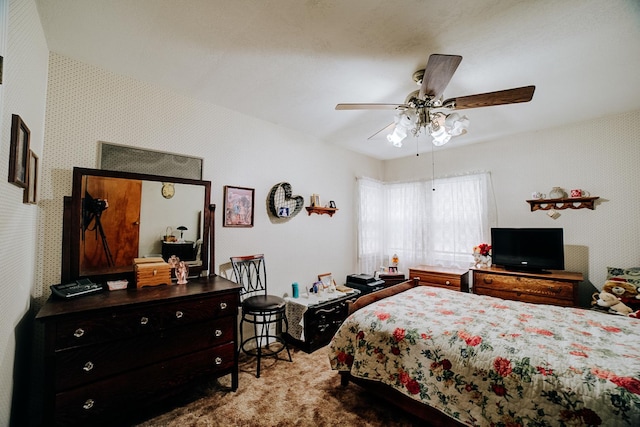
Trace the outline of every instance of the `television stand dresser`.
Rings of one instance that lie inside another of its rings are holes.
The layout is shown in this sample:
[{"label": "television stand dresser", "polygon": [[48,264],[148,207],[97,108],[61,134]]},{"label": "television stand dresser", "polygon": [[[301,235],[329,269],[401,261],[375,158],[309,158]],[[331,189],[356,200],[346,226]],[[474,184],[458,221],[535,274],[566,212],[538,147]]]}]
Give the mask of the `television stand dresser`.
[{"label": "television stand dresser", "polygon": [[501,267],[494,266],[487,268],[473,268],[473,293],[498,297],[504,299],[515,300],[533,303],[578,307],[578,290],[579,284],[583,279],[583,274],[576,272],[570,272],[558,270],[552,270],[547,273],[512,271]]},{"label": "television stand dresser", "polygon": [[127,423],[153,405],[185,391],[186,387],[197,380],[214,378],[231,374],[232,390],[238,388],[237,326],[240,286],[219,276],[191,279],[187,285],[166,285],[136,289],[109,291],[67,300],[49,298],[36,316],[44,327],[44,352],[45,372],[43,425],[94,425],[112,423],[115,415],[120,423]]}]

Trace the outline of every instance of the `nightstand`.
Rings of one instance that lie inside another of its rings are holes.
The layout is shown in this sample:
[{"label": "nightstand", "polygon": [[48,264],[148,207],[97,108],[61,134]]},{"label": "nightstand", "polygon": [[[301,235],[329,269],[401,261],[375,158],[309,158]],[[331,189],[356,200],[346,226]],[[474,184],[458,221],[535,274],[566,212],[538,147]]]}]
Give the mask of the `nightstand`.
[{"label": "nightstand", "polygon": [[328,299],[320,299],[316,297],[301,296],[300,298],[286,298],[286,313],[288,324],[288,331],[285,335],[285,339],[292,344],[306,352],[310,353],[328,344],[335,333],[348,315],[348,303],[354,301],[360,296],[361,292],[354,288],[353,292],[347,293],[337,292]]},{"label": "nightstand", "polygon": [[441,287],[463,292],[469,292],[469,271],[466,269],[461,269],[449,267],[430,266],[424,265],[420,265],[409,269],[409,278],[419,277],[420,285],[425,285]]}]

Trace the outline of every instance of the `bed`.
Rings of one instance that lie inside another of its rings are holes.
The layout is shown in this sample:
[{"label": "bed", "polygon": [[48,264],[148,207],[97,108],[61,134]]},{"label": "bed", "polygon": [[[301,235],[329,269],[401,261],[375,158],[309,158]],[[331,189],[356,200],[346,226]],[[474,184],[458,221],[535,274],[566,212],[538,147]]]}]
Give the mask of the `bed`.
[{"label": "bed", "polygon": [[333,337],[329,347],[331,367],[341,373],[343,386],[352,381],[366,387],[433,425],[502,426],[574,426],[585,425],[640,426],[640,320],[583,309],[532,304],[420,285],[416,281],[402,283],[362,297],[352,306],[351,313]]}]

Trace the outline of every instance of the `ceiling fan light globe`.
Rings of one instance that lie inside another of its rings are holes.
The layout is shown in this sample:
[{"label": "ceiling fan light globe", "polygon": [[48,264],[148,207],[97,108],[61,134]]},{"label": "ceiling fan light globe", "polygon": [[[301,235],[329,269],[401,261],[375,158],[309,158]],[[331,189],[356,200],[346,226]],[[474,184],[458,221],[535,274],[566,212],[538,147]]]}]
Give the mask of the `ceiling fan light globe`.
[{"label": "ceiling fan light globe", "polygon": [[433,137],[432,143],[436,146],[441,146],[447,143],[451,138],[451,134],[447,133],[447,132],[444,127],[438,127],[440,128],[436,131],[431,133],[432,139]]},{"label": "ceiling fan light globe", "polygon": [[392,143],[393,146],[398,148],[402,147],[402,141],[406,138],[407,134],[406,130],[404,127],[400,126],[396,126],[393,132],[392,133],[387,135],[387,140]]},{"label": "ceiling fan light globe", "polygon": [[451,113],[445,120],[445,128],[448,133],[453,136],[458,136],[466,132],[468,128],[470,123],[469,119],[465,116],[460,116],[456,113]]}]

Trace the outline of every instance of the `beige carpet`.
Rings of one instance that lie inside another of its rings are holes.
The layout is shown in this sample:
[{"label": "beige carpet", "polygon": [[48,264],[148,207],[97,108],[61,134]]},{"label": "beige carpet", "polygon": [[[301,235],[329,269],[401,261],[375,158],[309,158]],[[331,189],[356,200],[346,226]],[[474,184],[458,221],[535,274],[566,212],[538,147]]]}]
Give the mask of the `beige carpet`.
[{"label": "beige carpet", "polygon": [[328,347],[309,354],[292,348],[293,363],[280,354],[280,359],[269,358],[263,360],[261,378],[255,378],[256,363],[254,358],[241,357],[239,387],[235,393],[225,389],[230,386],[230,376],[224,377],[195,392],[190,401],[181,406],[141,423],[139,427],[236,426],[376,426],[394,427],[424,425],[408,415],[373,396],[354,383],[342,388],[338,373],[331,370],[328,359]]}]

